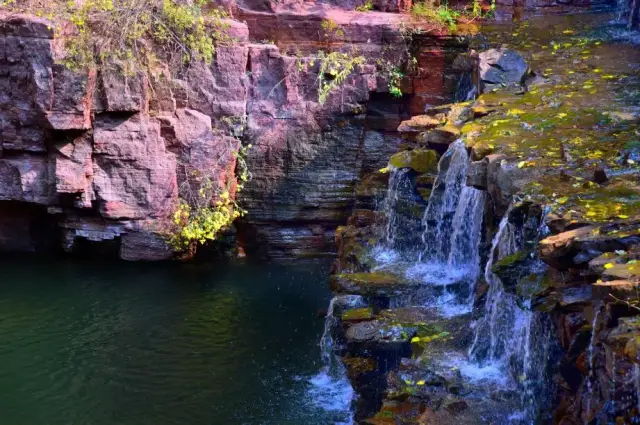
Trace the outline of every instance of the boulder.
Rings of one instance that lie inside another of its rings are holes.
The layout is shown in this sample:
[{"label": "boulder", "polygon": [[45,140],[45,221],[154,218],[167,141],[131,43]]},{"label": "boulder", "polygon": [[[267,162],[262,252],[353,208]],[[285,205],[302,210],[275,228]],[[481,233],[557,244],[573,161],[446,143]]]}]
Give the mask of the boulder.
[{"label": "boulder", "polygon": [[482,92],[488,92],[497,89],[513,86],[519,86],[523,84],[525,79],[529,72],[529,66],[523,57],[517,52],[513,50],[505,48],[491,49],[479,54],[479,68]]},{"label": "boulder", "polygon": [[486,158],[480,161],[472,161],[469,165],[467,171],[467,185],[474,187],[481,190],[487,190],[488,161]]}]

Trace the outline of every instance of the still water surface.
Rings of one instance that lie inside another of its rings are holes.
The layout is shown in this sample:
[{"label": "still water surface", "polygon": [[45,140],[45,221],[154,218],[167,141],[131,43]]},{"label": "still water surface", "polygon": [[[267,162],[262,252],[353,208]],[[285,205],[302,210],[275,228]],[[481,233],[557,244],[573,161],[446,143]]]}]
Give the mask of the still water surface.
[{"label": "still water surface", "polygon": [[320,365],[318,342],[324,325],[317,312],[326,307],[330,295],[327,289],[328,264],[321,262],[307,262],[294,265],[262,265],[242,264],[194,266],[24,261],[0,261],[0,425],[189,425],[284,424],[325,425],[339,422],[344,415],[326,393],[327,388],[317,388]]}]

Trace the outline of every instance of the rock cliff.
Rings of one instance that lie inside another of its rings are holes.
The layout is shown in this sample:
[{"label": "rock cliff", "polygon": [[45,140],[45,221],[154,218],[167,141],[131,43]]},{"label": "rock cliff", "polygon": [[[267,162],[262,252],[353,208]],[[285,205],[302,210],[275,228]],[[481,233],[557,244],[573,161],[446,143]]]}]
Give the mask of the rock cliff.
[{"label": "rock cliff", "polygon": [[[181,163],[214,173],[219,186],[235,183],[235,150],[238,142],[231,133],[252,147],[246,160],[253,178],[239,198],[248,215],[237,225],[239,243],[248,253],[273,257],[333,255],[333,232],[353,210],[355,183],[362,173],[382,167],[400,140],[395,130],[400,121],[429,104],[444,103],[455,93],[456,74],[451,65],[456,54],[466,48],[464,38],[453,37],[431,26],[408,41],[401,14],[347,11],[331,6],[285,11],[250,4],[251,8],[228,5],[237,20],[228,22],[233,43],[219,47],[212,65],[194,64],[178,76],[161,67],[149,76],[123,74],[117,70],[91,72],[78,76],[55,62],[65,53],[46,20],[24,15],[0,14],[0,83],[2,87],[0,179],[1,247],[7,250],[33,251],[58,247],[68,252],[87,252],[90,246],[127,260],[157,260],[171,258],[171,251],[161,236],[168,217],[178,201],[184,178]],[[303,70],[297,65],[320,49],[336,49],[353,48],[368,59],[325,104],[318,103],[317,66]],[[376,69],[376,58],[386,55],[399,57],[409,50],[417,57],[416,71],[402,82],[404,97],[397,99],[389,95],[387,79]],[[340,28],[339,36],[327,36],[321,25],[329,20]]]}]

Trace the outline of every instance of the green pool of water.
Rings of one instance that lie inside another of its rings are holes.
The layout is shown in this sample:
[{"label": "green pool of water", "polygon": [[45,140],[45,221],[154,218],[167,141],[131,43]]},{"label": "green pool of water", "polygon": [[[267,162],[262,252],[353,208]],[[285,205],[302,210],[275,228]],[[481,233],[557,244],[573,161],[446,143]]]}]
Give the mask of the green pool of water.
[{"label": "green pool of water", "polygon": [[193,266],[25,261],[0,261],[0,425],[143,425],[330,424],[344,419],[344,412],[323,410],[309,380],[321,369],[318,343],[324,326],[317,312],[327,306],[329,296],[327,285],[328,264],[309,262],[293,265],[262,265],[240,264]]}]

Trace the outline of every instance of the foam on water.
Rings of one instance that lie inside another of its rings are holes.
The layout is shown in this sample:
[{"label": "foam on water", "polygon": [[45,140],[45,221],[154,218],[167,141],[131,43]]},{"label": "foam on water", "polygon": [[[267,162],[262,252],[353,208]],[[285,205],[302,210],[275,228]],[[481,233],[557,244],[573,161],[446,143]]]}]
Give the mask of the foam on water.
[{"label": "foam on water", "polygon": [[379,268],[398,262],[400,258],[400,253],[394,249],[379,245],[374,247],[371,254],[375,260],[378,265],[376,268]]},{"label": "foam on water", "polygon": [[335,354],[336,347],[333,337],[333,330],[336,325],[337,320],[334,314],[337,307],[344,308],[353,308],[366,305],[364,299],[357,295],[338,295],[331,299],[325,320],[324,331],[320,341],[321,357],[324,365],[320,372],[309,380],[311,387],[308,394],[312,405],[325,411],[335,413],[337,418],[334,425],[349,425],[353,423],[353,413],[350,407],[354,397],[354,392],[346,375],[346,370]]},{"label": "foam on water", "polygon": [[447,286],[461,281],[469,277],[471,271],[462,266],[454,267],[449,267],[445,264],[433,262],[429,262],[427,263],[416,263],[407,269],[406,274],[407,278],[421,281],[432,286]]},{"label": "foam on water", "polygon": [[503,387],[507,385],[508,377],[504,370],[504,364],[497,361],[489,362],[481,365],[475,362],[460,358],[456,358],[446,364],[448,365],[446,366],[458,368],[461,374],[465,379],[467,381],[474,384],[485,384]]},{"label": "foam on water", "polygon": [[315,376],[310,379],[311,388],[309,392],[311,399],[313,405],[326,411],[331,412],[344,412],[346,416],[350,416],[351,403],[354,396],[354,392],[346,376],[346,375],[336,377],[326,366]]}]

